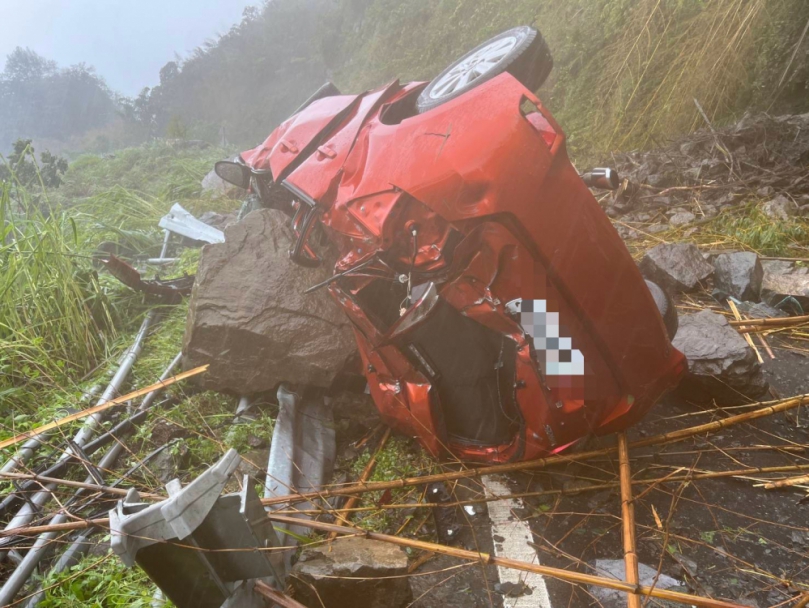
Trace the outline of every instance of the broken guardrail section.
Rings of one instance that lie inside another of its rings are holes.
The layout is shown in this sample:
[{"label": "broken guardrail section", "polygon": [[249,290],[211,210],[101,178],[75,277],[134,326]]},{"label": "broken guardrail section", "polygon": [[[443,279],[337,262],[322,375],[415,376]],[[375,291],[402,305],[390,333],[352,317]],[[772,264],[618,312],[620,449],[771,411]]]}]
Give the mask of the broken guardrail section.
[{"label": "broken guardrail section", "polygon": [[184,488],[176,478],[167,484],[169,498],[159,503],[144,503],[134,489],[110,513],[111,547],[127,566],[138,564],[178,608],[211,608],[262,605],[260,597],[252,591],[256,578],[277,586],[283,573],[277,572],[266,549],[279,546],[278,538],[248,476],[243,476],[241,492],[221,495],[242,460],[235,450],[229,450],[222,459]]}]

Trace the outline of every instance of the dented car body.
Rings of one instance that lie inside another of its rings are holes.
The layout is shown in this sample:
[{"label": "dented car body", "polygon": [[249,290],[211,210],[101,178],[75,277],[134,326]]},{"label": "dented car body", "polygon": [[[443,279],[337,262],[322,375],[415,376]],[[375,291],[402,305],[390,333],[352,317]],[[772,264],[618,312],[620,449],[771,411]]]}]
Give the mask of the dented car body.
[{"label": "dented car body", "polygon": [[619,431],[636,422],[685,373],[685,357],[672,346],[657,305],[624,244],[567,157],[564,132],[538,98],[513,75],[506,71],[423,113],[414,112],[415,102],[428,83],[392,84],[360,95],[332,95],[314,100],[277,128],[262,145],[239,156],[265,204],[288,212],[299,240],[289,255],[303,265],[319,264],[318,243],[325,238],[339,251],[333,279],[324,286],[352,322],[370,392],[386,424],[415,437],[434,455],[488,463],[530,459],[565,450],[588,436]]}]

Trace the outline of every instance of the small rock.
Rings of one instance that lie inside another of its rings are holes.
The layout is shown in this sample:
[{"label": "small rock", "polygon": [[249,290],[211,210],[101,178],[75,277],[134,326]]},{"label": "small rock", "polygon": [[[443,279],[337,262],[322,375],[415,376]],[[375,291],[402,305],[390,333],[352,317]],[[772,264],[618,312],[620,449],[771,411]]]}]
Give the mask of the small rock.
[{"label": "small rock", "polygon": [[158,477],[161,482],[165,483],[178,477],[179,471],[186,469],[190,458],[190,451],[185,443],[178,443],[175,449],[168,447],[155,456],[148,464],[148,469]]},{"label": "small rock", "polygon": [[713,272],[713,268],[703,257],[697,247],[692,244],[679,243],[658,245],[646,253],[640,264],[641,273],[648,279],[667,289],[680,292],[693,290],[710,277]]},{"label": "small rock", "polygon": [[220,230],[224,230],[228,226],[236,221],[236,213],[223,214],[212,211],[206,211],[199,216],[200,221],[205,223]]},{"label": "small rock", "polygon": [[669,222],[671,226],[680,226],[688,224],[694,221],[696,217],[693,213],[686,211],[682,211],[676,213],[669,218]]},{"label": "small rock", "polygon": [[[657,569],[639,562],[638,567],[639,581],[641,585],[646,586],[654,585],[658,589],[670,589],[679,587],[681,582],[663,573],[658,576]],[[603,608],[623,608],[627,605],[626,594],[619,591],[600,587],[590,586],[589,591]],[[595,574],[609,578],[617,579],[622,581],[626,580],[625,560],[596,559],[594,564]]]},{"label": "small rock", "polygon": [[676,560],[687,574],[692,577],[696,577],[698,573],[699,569],[698,565],[696,561],[679,553],[675,553],[674,556]]},{"label": "small rock", "polygon": [[533,589],[521,581],[517,583],[509,582],[495,584],[495,590],[496,592],[505,596],[513,598],[520,597],[524,595],[532,595]]},{"label": "small rock", "polygon": [[781,298],[788,296],[794,296],[802,298],[809,298],[809,274],[806,267],[794,266],[791,262],[781,261],[762,261],[764,273],[762,286],[764,290],[777,294]]},{"label": "small rock", "polygon": [[312,608],[349,606],[353,608],[397,608],[411,602],[412,594],[407,576],[408,560],[404,550],[391,544],[357,537],[340,539],[315,547],[305,548],[291,572],[290,581],[295,592],[295,599]]},{"label": "small rock", "polygon": [[741,252],[729,254],[719,254],[714,260],[714,287],[739,300],[757,302],[760,298],[764,271],[757,254],[750,252]]},{"label": "small rock", "polygon": [[773,219],[784,221],[797,214],[798,210],[798,206],[794,201],[782,194],[763,204],[762,211],[769,217]]},{"label": "small rock", "polygon": [[714,401],[722,405],[734,405],[746,402],[745,397],[758,398],[767,390],[768,386],[754,352],[738,332],[730,326],[724,316],[705,310],[695,314],[681,316],[679,323],[679,328],[672,344],[688,358],[689,372],[678,389],[686,399],[699,403],[709,404]]}]

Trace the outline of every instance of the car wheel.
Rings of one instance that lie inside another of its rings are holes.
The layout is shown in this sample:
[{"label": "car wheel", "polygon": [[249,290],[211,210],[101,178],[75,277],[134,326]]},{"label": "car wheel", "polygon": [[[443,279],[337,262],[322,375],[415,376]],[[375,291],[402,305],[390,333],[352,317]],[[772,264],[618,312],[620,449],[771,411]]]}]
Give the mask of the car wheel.
[{"label": "car wheel", "polygon": [[520,26],[502,33],[486,41],[459,59],[440,74],[425,88],[417,99],[416,106],[418,113],[423,113],[461,95],[482,83],[487,81],[504,72],[509,72],[527,88],[533,91],[540,87],[552,69],[553,63],[547,44],[538,30],[528,26]]},{"label": "car wheel", "polygon": [[670,340],[674,338],[678,329],[678,318],[676,309],[673,301],[669,295],[659,286],[656,283],[646,280],[646,283],[656,304],[662,318]]}]

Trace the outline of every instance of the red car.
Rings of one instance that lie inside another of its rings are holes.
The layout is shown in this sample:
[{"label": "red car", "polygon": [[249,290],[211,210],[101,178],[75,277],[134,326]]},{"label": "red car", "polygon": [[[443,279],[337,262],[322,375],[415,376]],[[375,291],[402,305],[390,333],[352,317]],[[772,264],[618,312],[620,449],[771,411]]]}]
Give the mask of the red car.
[{"label": "red car", "polygon": [[[217,163],[217,173],[228,181],[254,189],[264,205],[288,212],[298,239],[289,255],[301,265],[318,265],[317,240],[327,237],[340,253],[331,279],[324,285],[352,322],[370,392],[385,423],[416,438],[433,454],[472,461],[499,462],[532,459],[567,449],[588,436],[622,430],[635,422],[686,372],[685,358],[669,342],[676,328],[676,311],[659,287],[645,282],[623,243],[567,156],[564,132],[534,93],[551,70],[551,57],[540,34],[531,27],[517,27],[481,44],[430,82],[393,83],[359,95],[341,95],[332,84],[322,88],[258,147],[243,153],[236,162]],[[587,178],[592,186],[615,180],[616,176],[608,171]]]}]

